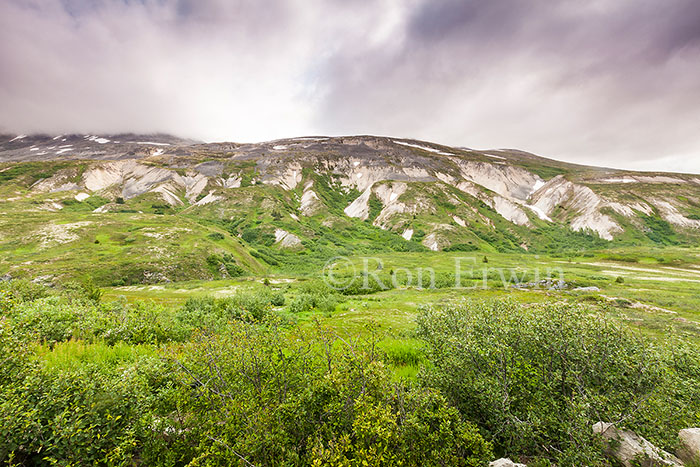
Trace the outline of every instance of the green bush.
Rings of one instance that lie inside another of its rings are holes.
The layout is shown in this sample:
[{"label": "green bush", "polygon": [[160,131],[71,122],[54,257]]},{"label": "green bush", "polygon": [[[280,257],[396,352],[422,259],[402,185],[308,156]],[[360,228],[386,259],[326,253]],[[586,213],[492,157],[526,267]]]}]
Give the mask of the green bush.
[{"label": "green bush", "polygon": [[320,281],[311,281],[301,285],[297,296],[293,299],[289,305],[289,311],[293,313],[300,313],[312,311],[318,311],[324,313],[332,313],[341,300],[335,290],[334,290],[326,284]]},{"label": "green bush", "polygon": [[187,338],[189,331],[174,321],[170,313],[159,305],[143,302],[128,304],[118,302],[102,305],[98,305],[91,301],[78,301],[58,296],[51,296],[17,304],[8,316],[14,333],[26,339],[52,345],[74,339],[93,341],[99,339],[111,344],[122,342],[134,344],[181,341]]},{"label": "green bush", "polygon": [[206,262],[211,272],[215,274],[220,274],[223,270],[228,277],[238,277],[246,274],[246,270],[237,264],[236,258],[232,255],[228,253],[220,254],[214,254],[210,255],[206,258]]},{"label": "green bush", "polygon": [[550,459],[561,465],[595,465],[603,462],[598,441],[591,433],[591,425],[598,421],[627,420],[662,384],[661,357],[653,347],[611,320],[578,306],[556,304],[525,307],[510,301],[498,301],[490,304],[474,303],[423,310],[418,319],[418,334],[427,343],[427,357],[430,363],[420,376],[425,385],[440,388],[450,402],[456,405],[464,417],[477,423],[504,455],[523,455]]},{"label": "green bush", "polygon": [[445,248],[443,251],[448,252],[457,252],[455,251],[463,252],[467,252],[476,251],[480,248],[477,246],[472,244],[462,243],[451,245]]},{"label": "green bush", "polygon": [[272,328],[255,328],[239,323],[230,332],[191,344],[178,359],[182,389],[178,397],[179,410],[188,413],[188,417],[171,418],[169,429],[183,434],[172,443],[146,455],[145,462],[176,451],[182,453],[182,460],[196,459],[206,465],[397,465],[450,465],[483,466],[491,459],[491,448],[473,425],[463,420],[455,409],[448,406],[443,396],[432,390],[394,384],[388,369],[375,356],[372,342],[339,340],[333,333],[322,329],[315,333],[294,332],[288,335]]},{"label": "green bush", "polygon": [[0,460],[15,465],[133,465],[144,440],[152,436],[150,425],[155,409],[155,395],[169,385],[162,361],[148,357],[124,366],[85,365],[76,369],[56,371],[39,367],[12,385],[0,387],[0,431],[4,437],[0,449]]},{"label": "green bush", "polygon": [[284,304],[284,294],[264,289],[255,292],[239,293],[233,296],[221,298],[207,297],[190,297],[181,308],[175,314],[177,320],[190,329],[202,329],[215,330],[224,328],[230,321],[263,322],[270,316],[273,306],[280,306]]}]

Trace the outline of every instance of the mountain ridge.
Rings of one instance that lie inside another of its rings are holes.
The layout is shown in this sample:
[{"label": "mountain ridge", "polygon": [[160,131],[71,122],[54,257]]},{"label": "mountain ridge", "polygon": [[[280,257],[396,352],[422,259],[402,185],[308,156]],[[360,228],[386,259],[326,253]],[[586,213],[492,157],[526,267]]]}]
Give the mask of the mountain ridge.
[{"label": "mountain ridge", "polygon": [[[242,269],[259,270],[292,261],[299,251],[320,260],[335,247],[348,252],[383,248],[474,251],[537,251],[543,248],[566,250],[607,247],[619,245],[695,244],[700,236],[700,175],[642,172],[575,165],[516,150],[473,150],[411,139],[367,136],[285,138],[263,143],[205,143],[163,135],[90,135],[28,136],[0,139],[0,204],[9,220],[18,215],[38,220],[33,229],[28,224],[24,248],[52,249],[98,235],[102,225],[114,224],[112,230],[128,231],[127,214],[154,225],[152,235],[184,222],[192,232],[226,231],[228,245],[208,245],[221,255],[232,255]],[[63,233],[48,247],[39,232],[47,222]],[[77,223],[70,233],[63,232],[67,217]],[[177,244],[163,250],[165,257],[173,257]]]}]

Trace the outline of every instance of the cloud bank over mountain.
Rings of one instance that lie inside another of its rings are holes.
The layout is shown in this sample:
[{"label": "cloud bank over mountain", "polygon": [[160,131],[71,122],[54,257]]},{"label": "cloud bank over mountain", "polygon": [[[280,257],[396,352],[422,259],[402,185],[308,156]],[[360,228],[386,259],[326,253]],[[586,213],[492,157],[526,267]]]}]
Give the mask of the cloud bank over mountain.
[{"label": "cloud bank over mountain", "polygon": [[207,140],[257,141],[306,134],[388,134],[474,147],[513,147],[576,162],[627,168],[700,172],[700,4],[692,0],[551,1],[377,0],[232,0],[6,0],[0,3],[0,131],[23,133],[36,132],[65,133],[165,132]]}]

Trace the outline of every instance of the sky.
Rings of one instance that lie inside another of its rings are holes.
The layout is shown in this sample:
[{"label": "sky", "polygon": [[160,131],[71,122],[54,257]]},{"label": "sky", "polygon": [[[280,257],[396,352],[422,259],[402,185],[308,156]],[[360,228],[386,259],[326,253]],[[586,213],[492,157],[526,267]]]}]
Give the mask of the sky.
[{"label": "sky", "polygon": [[208,141],[257,142],[292,136],[368,134],[406,137],[471,148],[517,148],[555,159],[619,168],[700,173],[700,3],[696,0],[91,0],[0,0],[0,131],[14,133],[78,133],[161,132]]}]

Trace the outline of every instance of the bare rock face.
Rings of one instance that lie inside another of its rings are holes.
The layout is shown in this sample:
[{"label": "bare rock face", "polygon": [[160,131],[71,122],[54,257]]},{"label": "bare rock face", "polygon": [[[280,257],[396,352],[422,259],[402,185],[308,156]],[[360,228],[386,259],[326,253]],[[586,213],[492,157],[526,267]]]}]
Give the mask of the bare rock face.
[{"label": "bare rock face", "polygon": [[689,429],[684,429],[679,432],[680,447],[677,453],[682,460],[688,464],[695,465],[700,465],[700,428],[687,428]]},{"label": "bare rock face", "polygon": [[524,464],[516,463],[512,461],[508,458],[502,458],[497,460],[496,460],[489,463],[489,467],[528,467]]},{"label": "bare rock face", "polygon": [[645,439],[630,431],[619,430],[611,423],[599,422],[593,425],[593,429],[594,433],[600,434],[607,444],[607,455],[619,461],[624,467],[649,467],[672,466],[683,466],[682,462],[674,456],[658,448]]},{"label": "bare rock face", "polygon": [[297,236],[291,233],[281,229],[276,229],[275,234],[276,239],[275,243],[284,248],[297,248],[302,246],[301,239]]}]

